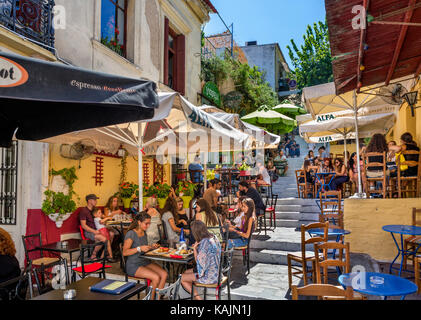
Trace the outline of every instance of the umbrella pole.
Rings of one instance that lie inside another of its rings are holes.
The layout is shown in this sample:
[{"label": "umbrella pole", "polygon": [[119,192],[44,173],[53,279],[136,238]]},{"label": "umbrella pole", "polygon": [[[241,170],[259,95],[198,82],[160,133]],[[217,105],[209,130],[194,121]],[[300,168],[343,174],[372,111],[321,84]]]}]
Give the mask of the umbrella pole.
[{"label": "umbrella pole", "polygon": [[354,90],[354,98],[353,96],[354,104],[354,115],[355,119],[356,139],[356,146],[357,160],[358,180],[358,198],[359,198],[363,197],[362,192],[363,194],[362,186],[361,175],[360,156],[360,152],[359,147],[360,149],[359,140],[359,136],[358,119],[357,98],[356,90]]},{"label": "umbrella pole", "polygon": [[344,154],[345,152],[344,157],[345,161],[344,165],[346,166],[347,162],[348,164],[347,149],[347,143],[346,134],[344,137]]},{"label": "umbrella pole", "polygon": [[142,202],[143,196],[143,169],[142,171],[143,165],[143,154],[141,150],[142,148],[143,142],[142,129],[143,123],[139,123],[138,126],[138,139],[139,143],[138,150],[138,171],[139,191],[139,212],[143,211],[143,200]]}]

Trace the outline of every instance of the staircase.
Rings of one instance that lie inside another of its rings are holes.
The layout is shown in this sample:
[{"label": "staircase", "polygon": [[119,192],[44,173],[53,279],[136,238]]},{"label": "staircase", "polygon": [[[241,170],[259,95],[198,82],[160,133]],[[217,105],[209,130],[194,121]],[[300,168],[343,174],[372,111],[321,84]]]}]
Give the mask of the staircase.
[{"label": "staircase", "polygon": [[[305,156],[308,152],[308,148],[303,139],[297,136],[295,140],[300,145],[301,157],[297,158],[288,158],[288,171],[286,176],[279,178],[273,186],[273,193],[279,195],[278,202],[276,208],[276,224],[277,228],[273,231],[268,231],[265,237],[264,232],[254,234],[251,242],[250,263],[250,275],[244,276],[245,270],[242,266],[241,256],[236,255],[233,270],[233,280],[232,299],[245,300],[285,300],[290,298],[288,284],[287,254],[291,252],[301,252],[301,233],[298,231],[301,225],[318,221],[320,211],[314,199],[298,199],[295,171],[302,167]],[[299,279],[293,277],[293,284],[298,284]],[[313,247],[308,247],[309,253],[313,251]]]}]

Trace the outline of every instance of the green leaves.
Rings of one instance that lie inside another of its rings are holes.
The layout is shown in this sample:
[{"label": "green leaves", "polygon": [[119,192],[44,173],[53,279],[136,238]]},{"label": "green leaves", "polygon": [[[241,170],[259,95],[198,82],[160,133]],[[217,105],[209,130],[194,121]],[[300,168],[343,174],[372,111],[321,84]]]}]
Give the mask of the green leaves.
[{"label": "green leaves", "polygon": [[76,203],[72,199],[72,195],[66,195],[61,192],[56,193],[56,192],[50,190],[46,190],[43,194],[47,196],[43,203],[42,207],[42,211],[47,215],[58,213],[61,215],[65,215],[65,214],[74,212],[76,209]]},{"label": "green leaves", "polygon": [[331,56],[328,27],[326,22],[320,21],[312,25],[307,27],[306,33],[303,37],[304,41],[299,49],[293,39],[291,41],[291,46],[287,46],[290,58],[295,69],[289,76],[297,80],[297,86],[301,89],[305,87],[321,84],[333,81],[332,57]]}]

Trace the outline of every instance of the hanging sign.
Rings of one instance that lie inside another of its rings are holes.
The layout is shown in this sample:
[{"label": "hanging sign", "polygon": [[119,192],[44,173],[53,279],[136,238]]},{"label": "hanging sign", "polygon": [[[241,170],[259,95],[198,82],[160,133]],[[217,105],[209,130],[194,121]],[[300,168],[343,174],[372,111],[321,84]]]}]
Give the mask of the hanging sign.
[{"label": "hanging sign", "polygon": [[207,82],[204,86],[202,91],[202,95],[207,99],[214,103],[215,105],[219,107],[221,104],[221,96],[218,88],[217,85],[212,82]]}]

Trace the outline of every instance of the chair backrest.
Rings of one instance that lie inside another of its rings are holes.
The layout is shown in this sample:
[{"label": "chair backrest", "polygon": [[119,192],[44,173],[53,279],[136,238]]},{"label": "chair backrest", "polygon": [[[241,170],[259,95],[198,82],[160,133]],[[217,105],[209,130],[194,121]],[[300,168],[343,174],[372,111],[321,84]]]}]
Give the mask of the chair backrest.
[{"label": "chair backrest", "polygon": [[85,236],[84,231],[81,225],[79,225],[79,228],[82,240],[88,240]]},{"label": "chair backrest", "polygon": [[417,217],[418,214],[421,214],[421,209],[413,208],[412,217],[412,225],[415,226],[421,226],[421,220],[418,220]]},{"label": "chair backrest", "polygon": [[303,184],[299,182],[299,179],[302,178],[306,179],[306,177],[305,170],[303,170],[299,169],[301,170],[296,170],[295,172],[297,185],[301,184]]},{"label": "chair backrest", "polygon": [[343,228],[343,220],[342,199],[342,195],[341,191],[326,191],[324,192],[320,192],[320,207],[321,211],[320,216],[320,222],[330,221],[329,219],[337,220],[338,222],[337,226]]},{"label": "chair backrest", "polygon": [[[364,153],[363,156],[363,164],[365,173],[368,169],[375,167],[381,167],[384,173],[385,171],[386,173],[386,164],[387,160],[386,156],[386,152],[381,153],[372,152],[368,153]],[[382,158],[381,162],[374,161],[370,162],[370,158],[372,159],[373,157],[378,158]]]},{"label": "chair backrest", "polygon": [[217,284],[220,285],[222,278],[226,273],[229,278],[231,272],[233,255],[234,251],[234,247],[230,249],[221,252],[220,264],[219,269],[218,280]]},{"label": "chair backrest", "polygon": [[[419,166],[421,161],[420,152],[415,150],[405,150],[407,151],[403,151],[402,153],[403,157],[404,155],[405,161],[399,161],[401,160],[400,157],[398,157],[396,158],[398,167],[398,171],[400,171],[400,167],[401,165],[405,165],[409,167],[414,167]],[[413,158],[417,156],[418,160],[408,160],[409,158]]]},{"label": "chair backrest", "polygon": [[150,285],[148,288],[147,286],[146,293],[145,297],[141,300],[151,300],[153,289],[152,285],[151,287]]},{"label": "chair backrest", "polygon": [[124,272],[126,273],[126,267],[127,257],[123,255],[123,243],[120,243],[119,245],[119,249],[121,257],[122,267]]},{"label": "chair backrest", "polygon": [[353,300],[353,291],[350,286],[346,288],[346,290],[336,286],[329,284],[311,284],[306,286],[298,288],[295,284],[291,287],[292,295],[292,300],[298,300],[300,296],[310,296],[322,298],[323,297],[335,297],[335,300]]},{"label": "chair backrest", "polygon": [[19,276],[4,282],[0,283],[0,301],[5,300],[5,301],[20,300],[26,300],[26,296],[30,281],[29,282],[31,275],[32,264],[30,261],[28,265],[25,269],[23,273]]},{"label": "chair backrest", "polygon": [[[85,265],[88,265],[92,263],[98,263],[102,264],[102,271],[105,275],[105,273],[106,256],[105,251],[102,258],[97,256],[95,259],[90,259],[90,256],[96,247],[99,247],[97,251],[97,255],[106,249],[106,243],[104,242],[95,242],[97,243],[81,244],[81,253],[79,258],[80,258],[82,270],[82,277],[86,277],[84,276],[92,272],[87,272],[85,269]],[[95,271],[96,273],[100,271]]]},{"label": "chair backrest", "polygon": [[179,290],[181,285],[181,281],[182,275],[179,275],[177,281],[166,288],[162,289],[160,289],[156,288],[156,295],[162,295],[168,298],[168,300],[178,300],[179,298]]},{"label": "chair backrest", "polygon": [[33,260],[29,258],[29,253],[35,251],[39,251],[40,253],[40,257],[43,257],[43,250],[37,248],[41,246],[42,246],[42,242],[41,231],[40,233],[28,235],[26,236],[22,236],[22,238],[25,254],[26,260],[29,262]]},{"label": "chair backrest", "polygon": [[[343,273],[350,273],[350,255],[349,251],[350,245],[349,243],[329,242],[324,242],[322,243],[315,243],[314,246],[315,257],[316,267],[316,273],[317,283],[322,283],[321,274],[320,269],[323,268],[324,279],[324,283],[327,284],[328,282],[328,267],[335,267],[344,268]],[[329,259],[328,253],[330,249],[335,251],[335,259]],[[320,252],[323,251],[323,259],[321,262]]]},{"label": "chair backrest", "polygon": [[279,195],[277,194],[272,194],[271,197],[267,197],[266,199],[266,203],[265,204],[267,209],[270,208],[274,208],[276,211],[276,207]]},{"label": "chair backrest", "polygon": [[[306,258],[306,245],[311,244],[322,242],[326,242],[328,239],[328,231],[329,223],[327,222],[323,223],[317,222],[319,223],[314,223],[306,225],[303,224],[301,227],[301,251],[303,262]],[[315,229],[323,229],[324,233],[323,237],[313,237],[306,239],[306,232],[310,232],[308,231],[313,230]]]}]

